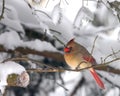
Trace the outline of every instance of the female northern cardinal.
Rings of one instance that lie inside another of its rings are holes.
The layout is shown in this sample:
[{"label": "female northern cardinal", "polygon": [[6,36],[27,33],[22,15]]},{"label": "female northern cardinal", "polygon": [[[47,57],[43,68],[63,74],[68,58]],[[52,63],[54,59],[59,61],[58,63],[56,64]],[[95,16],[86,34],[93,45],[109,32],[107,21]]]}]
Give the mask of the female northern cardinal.
[{"label": "female northern cardinal", "polygon": [[[65,54],[64,55],[65,60],[68,65],[73,69],[80,68],[78,67],[83,68],[90,67],[94,64],[96,64],[96,62],[92,55],[81,45],[75,42],[73,38],[72,40],[70,40],[67,44],[64,49]],[[96,72],[93,68],[89,68],[89,69],[95,80],[100,87],[100,88],[104,89],[105,88],[103,83],[99,77]]]}]

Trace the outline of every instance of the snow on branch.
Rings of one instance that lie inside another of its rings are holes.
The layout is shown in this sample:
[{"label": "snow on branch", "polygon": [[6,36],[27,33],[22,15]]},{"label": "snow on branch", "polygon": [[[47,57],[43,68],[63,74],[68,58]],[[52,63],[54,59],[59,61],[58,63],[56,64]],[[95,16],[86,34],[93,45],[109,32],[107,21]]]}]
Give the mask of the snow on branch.
[{"label": "snow on branch", "polygon": [[113,12],[113,14],[117,16],[120,23],[120,18],[119,14],[120,10],[119,6],[120,2],[118,1],[114,1],[112,2],[108,1],[107,3],[109,4],[111,9]]},{"label": "snow on branch", "polygon": [[11,32],[6,32],[0,35],[0,45],[4,46],[5,49],[9,50],[13,50],[19,47],[26,48],[33,50],[40,51],[50,51],[57,52],[57,49],[49,43],[44,41],[39,41],[41,40],[36,39],[32,41],[25,41],[21,40],[18,34],[16,33],[18,32],[13,31]]},{"label": "snow on branch", "polygon": [[[20,39],[20,38],[16,32],[6,32],[0,35],[0,52],[4,52],[14,54],[16,54],[16,52],[20,53],[22,56],[25,55],[31,54],[36,55],[42,56],[53,59],[58,61],[65,62],[64,59],[64,58],[63,54],[58,51],[56,51],[58,50],[49,43],[44,41],[37,40],[37,39],[33,41],[26,41],[26,42]],[[104,60],[104,62],[101,62],[101,64],[90,66],[95,68],[97,68],[95,69],[107,71],[109,68],[106,66],[109,65],[111,63],[115,62],[119,60],[120,60],[120,58],[119,57],[114,59],[110,61],[107,61],[106,63],[106,59],[120,52],[120,51],[115,52],[114,50],[113,54],[108,55]],[[77,69],[73,70],[69,69],[62,69],[63,72],[63,70],[72,71],[79,71],[90,68],[88,67],[89,68]],[[36,71],[36,70],[40,72],[49,72],[52,70],[39,70],[35,69],[34,71]],[[120,73],[120,71],[116,69],[113,71],[114,70],[109,70],[112,72],[118,74],[116,73]],[[93,50],[95,46],[95,42],[97,38],[96,36],[96,38],[93,43],[93,47],[91,55],[93,52]],[[58,71],[60,70],[58,69],[54,69]],[[23,59],[21,58],[20,60],[22,61]],[[32,61],[31,59],[30,61]],[[82,61],[81,63],[83,63]],[[116,70],[118,71],[115,71]]]},{"label": "snow on branch", "polygon": [[[22,55],[26,55],[30,54],[43,56],[49,58],[63,62],[65,62],[63,57],[65,57],[60,52],[53,50],[53,51],[51,50],[52,46],[51,47],[50,43],[43,42],[39,40],[38,39],[35,43],[34,41],[24,42],[21,40],[20,40],[19,36],[16,35],[19,35],[15,32],[11,32],[7,33],[7,35],[11,35],[9,36],[6,36],[6,35],[5,33],[1,35],[0,52],[5,52],[15,54],[17,52],[21,54]],[[110,72],[117,73],[115,74],[120,74],[120,70],[114,69],[114,70],[109,69],[109,67],[106,66],[109,65],[109,64],[114,62],[120,60],[120,58],[116,58],[110,61],[107,61],[106,63],[106,59],[120,52],[120,51],[116,51],[118,52],[113,52],[113,54],[108,55],[104,60],[104,62],[101,62],[101,64],[91,66],[87,68],[80,69],[76,68],[75,70],[67,69],[61,69],[55,68],[48,70],[31,69],[28,71],[43,72],[57,72],[62,71],[62,72],[66,70],[69,71],[79,71],[93,67],[96,69],[106,71],[108,71],[108,68]],[[30,61],[34,62],[34,61],[28,58],[27,59],[19,58],[20,61],[30,60]],[[97,38],[97,36],[94,41],[92,52],[93,54],[93,50],[95,46],[95,42]],[[12,59],[7,60],[9,61],[13,60],[14,61],[16,61],[15,57],[14,60],[11,58]],[[8,37],[6,40],[4,37],[5,37]],[[11,36],[12,38],[13,39],[9,39]],[[50,49],[47,50],[46,47]],[[86,62],[82,62],[80,63],[84,63]],[[12,48],[10,47],[11,45],[12,47]],[[12,36],[14,36],[13,38]],[[7,40],[7,43],[6,41]]]},{"label": "snow on branch", "polygon": [[14,53],[13,54],[16,52],[20,53],[21,54],[26,55],[30,54],[42,56],[49,58],[50,58],[60,61],[64,61],[63,55],[61,53],[57,52],[43,51],[37,51],[33,49],[21,47],[18,47],[13,50],[8,49],[10,50],[8,50],[4,48],[5,47],[1,45],[0,48],[0,52]]},{"label": "snow on branch", "polygon": [[52,12],[52,19],[54,24],[60,24],[61,23],[62,15],[61,9],[59,4],[57,4],[54,8]]},{"label": "snow on branch", "polygon": [[73,25],[77,28],[79,29],[79,27],[84,26],[85,26],[90,22],[93,20],[94,16],[94,15],[89,9],[85,7],[81,7],[78,13],[77,12],[77,16],[75,18]]},{"label": "snow on branch", "polygon": [[2,94],[3,94],[6,86],[13,86],[26,87],[29,83],[29,79],[30,81],[29,76],[24,67],[19,64],[12,61],[7,61],[9,62],[0,63],[0,89]]}]

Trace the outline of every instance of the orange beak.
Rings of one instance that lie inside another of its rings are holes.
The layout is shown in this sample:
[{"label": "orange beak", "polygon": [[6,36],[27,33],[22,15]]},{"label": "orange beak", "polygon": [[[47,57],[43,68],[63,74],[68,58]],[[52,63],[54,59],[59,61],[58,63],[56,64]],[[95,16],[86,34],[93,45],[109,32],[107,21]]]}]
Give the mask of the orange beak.
[{"label": "orange beak", "polygon": [[65,47],[64,50],[65,54],[66,53],[70,52],[72,48],[71,47],[69,48],[70,47]]}]

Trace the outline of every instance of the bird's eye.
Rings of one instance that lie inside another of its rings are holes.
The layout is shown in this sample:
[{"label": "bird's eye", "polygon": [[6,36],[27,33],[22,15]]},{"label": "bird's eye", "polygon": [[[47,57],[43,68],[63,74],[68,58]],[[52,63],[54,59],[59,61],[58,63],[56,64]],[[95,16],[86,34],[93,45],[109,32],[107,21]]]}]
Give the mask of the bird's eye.
[{"label": "bird's eye", "polygon": [[71,52],[72,48],[73,47],[65,47],[64,50],[64,52],[69,53],[67,52]]}]

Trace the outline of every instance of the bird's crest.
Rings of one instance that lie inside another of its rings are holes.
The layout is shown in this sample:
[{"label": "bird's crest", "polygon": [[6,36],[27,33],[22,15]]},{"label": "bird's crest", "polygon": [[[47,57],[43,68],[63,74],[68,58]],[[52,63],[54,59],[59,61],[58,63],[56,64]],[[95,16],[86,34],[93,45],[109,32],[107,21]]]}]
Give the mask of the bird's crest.
[{"label": "bird's crest", "polygon": [[69,44],[73,43],[75,38],[71,39],[68,43]]},{"label": "bird's crest", "polygon": [[70,40],[67,44],[64,49],[64,52],[68,53],[71,52],[72,48],[72,46],[71,46],[74,41],[74,38]]}]

